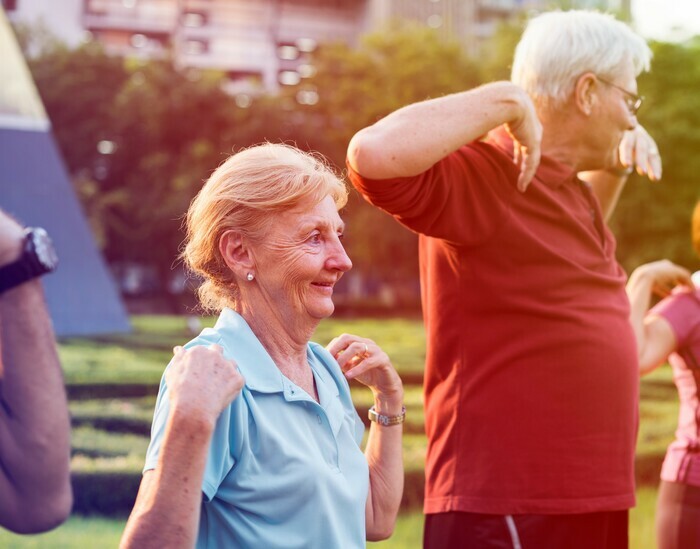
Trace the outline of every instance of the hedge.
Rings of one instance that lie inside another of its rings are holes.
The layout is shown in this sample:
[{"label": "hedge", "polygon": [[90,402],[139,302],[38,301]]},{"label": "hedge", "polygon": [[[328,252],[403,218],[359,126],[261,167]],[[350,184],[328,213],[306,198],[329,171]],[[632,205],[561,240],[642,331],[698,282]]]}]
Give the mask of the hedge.
[{"label": "hedge", "polygon": [[[119,517],[128,515],[133,507],[142,477],[141,473],[115,472],[100,472],[90,473],[76,472],[71,475],[74,495],[73,513],[85,515],[96,514]],[[424,471],[407,471],[405,477],[404,492],[401,506],[402,510],[416,510],[421,508],[423,500],[424,486]]]},{"label": "hedge", "polygon": [[[113,472],[76,472],[71,475],[74,494],[74,512],[80,514],[98,514],[112,516],[126,516],[132,509],[142,477],[141,473]],[[402,511],[414,511],[422,509],[425,479],[423,470],[410,470],[405,473],[404,491],[401,506]],[[663,456],[654,455],[637,457],[636,472],[637,483],[643,485],[657,485]]]},{"label": "hedge", "polygon": [[82,400],[112,398],[137,398],[149,396],[157,396],[159,389],[159,384],[141,383],[127,383],[123,384],[111,383],[76,383],[76,384],[66,384],[67,395],[69,400]]}]

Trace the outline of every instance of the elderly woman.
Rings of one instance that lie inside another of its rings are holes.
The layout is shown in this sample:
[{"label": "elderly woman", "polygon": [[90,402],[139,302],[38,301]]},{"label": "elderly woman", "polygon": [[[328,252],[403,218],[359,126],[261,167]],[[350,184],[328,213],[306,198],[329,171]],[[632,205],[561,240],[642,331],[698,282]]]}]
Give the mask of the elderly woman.
[{"label": "elderly woman", "polygon": [[[669,360],[680,399],[678,426],[675,439],[668,448],[661,472],[661,479],[657,503],[656,530],[659,549],[700,548],[700,451],[700,388],[700,272],[694,274],[695,287],[687,270],[666,260],[640,266],[631,274],[627,289],[632,304],[631,319],[637,336],[640,372],[644,375]],[[695,206],[692,222],[693,247],[700,255],[700,201]],[[665,298],[647,313],[653,292]]]},{"label": "elderly woman", "polygon": [[[142,483],[122,541],[122,547],[295,547],[365,547],[366,540],[386,539],[393,529],[403,489],[401,440],[404,415],[402,382],[384,352],[371,340],[345,334],[332,341],[326,349],[308,341],[321,320],[333,314],[333,287],[352,265],[342,245],[344,225],[337,212],[348,200],[345,186],[320,159],[285,145],[265,144],[234,154],[214,172],[190,206],[187,216],[187,243],[183,256],[190,268],[205,279],[198,294],[205,309],[221,311],[217,324],[183,347],[178,347],[161,383]],[[360,448],[364,427],[352,403],[347,379],[355,379],[372,389],[375,404],[370,410],[371,425],[364,455]]]}]

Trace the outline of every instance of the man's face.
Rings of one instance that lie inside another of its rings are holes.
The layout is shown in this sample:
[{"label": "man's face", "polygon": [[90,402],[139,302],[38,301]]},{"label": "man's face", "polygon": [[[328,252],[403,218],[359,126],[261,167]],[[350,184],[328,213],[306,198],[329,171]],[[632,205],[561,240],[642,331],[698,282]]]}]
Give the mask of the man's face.
[{"label": "man's face", "polygon": [[597,97],[595,116],[591,117],[591,131],[592,143],[595,154],[602,167],[615,167],[618,162],[618,147],[625,131],[633,129],[637,124],[637,119],[631,107],[637,94],[637,83],[632,64],[628,63],[623,70],[613,78],[596,79],[594,92]]}]

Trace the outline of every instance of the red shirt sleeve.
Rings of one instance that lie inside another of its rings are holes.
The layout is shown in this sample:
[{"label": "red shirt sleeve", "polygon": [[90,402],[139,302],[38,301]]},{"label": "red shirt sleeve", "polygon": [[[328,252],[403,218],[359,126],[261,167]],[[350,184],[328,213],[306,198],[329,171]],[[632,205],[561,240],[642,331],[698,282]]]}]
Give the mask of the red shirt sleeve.
[{"label": "red shirt sleeve", "polygon": [[491,145],[483,142],[473,142],[450,154],[421,174],[411,177],[376,180],[365,178],[348,166],[348,178],[366,200],[390,214],[408,228],[417,233],[463,245],[477,245],[484,242],[501,226],[509,211],[508,204],[510,196],[517,191],[516,186],[518,174],[517,168],[505,154]]}]

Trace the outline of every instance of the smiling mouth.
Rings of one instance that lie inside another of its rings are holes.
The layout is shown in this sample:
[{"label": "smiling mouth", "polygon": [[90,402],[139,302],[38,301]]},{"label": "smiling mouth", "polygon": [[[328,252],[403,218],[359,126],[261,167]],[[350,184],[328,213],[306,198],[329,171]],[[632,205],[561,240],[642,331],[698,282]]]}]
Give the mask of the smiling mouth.
[{"label": "smiling mouth", "polygon": [[335,284],[335,282],[312,282],[311,285],[316,287],[321,288],[332,290]]}]

